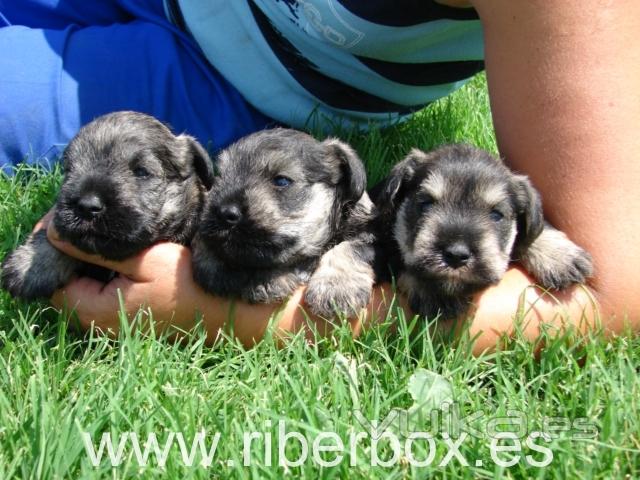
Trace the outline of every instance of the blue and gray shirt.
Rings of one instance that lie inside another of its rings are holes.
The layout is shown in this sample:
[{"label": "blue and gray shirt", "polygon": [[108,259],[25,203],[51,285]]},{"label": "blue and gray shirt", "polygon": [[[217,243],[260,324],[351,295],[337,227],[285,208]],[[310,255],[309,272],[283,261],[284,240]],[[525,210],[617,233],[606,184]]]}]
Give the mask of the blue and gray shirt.
[{"label": "blue and gray shirt", "polygon": [[383,125],[400,120],[429,103],[450,93],[483,68],[483,43],[480,23],[475,10],[442,6],[432,0],[235,0],[165,0],[170,17],[179,22],[191,33],[212,65],[257,109],[274,119],[295,127],[308,126],[315,114],[344,126],[366,126],[372,122]]}]

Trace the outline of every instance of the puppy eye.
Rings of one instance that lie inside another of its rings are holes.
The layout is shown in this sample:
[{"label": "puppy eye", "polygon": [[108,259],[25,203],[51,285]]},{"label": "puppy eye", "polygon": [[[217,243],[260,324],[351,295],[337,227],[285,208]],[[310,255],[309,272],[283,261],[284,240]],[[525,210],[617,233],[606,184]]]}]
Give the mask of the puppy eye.
[{"label": "puppy eye", "polygon": [[277,186],[278,187],[286,187],[293,183],[293,180],[287,177],[282,175],[277,175],[279,176],[274,177],[272,181],[273,185]]},{"label": "puppy eye", "polygon": [[132,170],[134,175],[135,176],[139,178],[146,178],[150,176],[150,172],[145,168],[141,166],[137,166]]},{"label": "puppy eye", "polygon": [[495,209],[491,211],[489,215],[491,219],[492,220],[496,222],[497,222],[503,219],[504,217],[503,213]]},{"label": "puppy eye", "polygon": [[432,207],[434,205],[435,201],[432,197],[424,197],[426,198],[422,198],[419,202],[418,205],[421,211],[425,211]]}]

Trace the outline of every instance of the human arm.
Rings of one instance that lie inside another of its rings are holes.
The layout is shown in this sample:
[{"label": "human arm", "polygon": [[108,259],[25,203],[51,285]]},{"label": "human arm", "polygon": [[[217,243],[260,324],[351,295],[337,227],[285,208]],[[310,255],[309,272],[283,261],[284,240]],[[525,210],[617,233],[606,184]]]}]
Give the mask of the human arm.
[{"label": "human arm", "polygon": [[[634,214],[640,207],[640,164],[637,159],[640,139],[635,132],[640,113],[640,3],[632,1],[609,2],[562,0],[474,0],[484,27],[486,68],[493,118],[500,152],[512,167],[528,175],[542,195],[546,218],[592,254],[596,273],[590,283],[591,293],[599,304],[602,324],[609,333],[621,333],[626,320],[636,331],[640,325],[640,250],[636,247],[640,232],[640,217]],[[492,345],[494,331],[510,331],[513,300],[531,280],[521,271],[511,270],[500,285],[487,291],[477,299],[479,308],[471,325],[471,333],[483,331],[479,347]],[[550,299],[538,301],[536,292],[529,288],[530,302],[537,303],[539,312],[531,317],[527,331],[530,337],[536,336],[540,324],[559,320],[555,313],[566,310],[573,322],[581,321],[584,307],[587,321],[594,323],[596,311],[589,293],[579,286],[561,293],[558,303]]]},{"label": "human arm", "polygon": [[[221,331],[231,332],[240,342],[249,347],[263,338],[271,320],[275,318],[274,333],[282,339],[305,328],[307,336],[312,341],[315,330],[322,335],[329,335],[335,324],[313,315],[303,305],[304,288],[297,289],[285,304],[250,304],[218,297],[206,293],[192,280],[191,251],[186,247],[172,243],[160,243],[124,261],[110,261],[96,255],[86,254],[61,239],[46,217],[39,227],[48,227],[48,237],[55,247],[78,259],[114,270],[119,274],[106,285],[99,281],[86,277],[78,277],[53,295],[52,304],[59,308],[66,307],[74,310],[83,329],[89,329],[92,325],[104,333],[117,334],[119,327],[119,290],[124,303],[124,309],[131,317],[142,307],[152,307],[155,331],[161,332],[168,328],[188,331],[195,327],[199,318],[210,342],[214,341]],[[388,284],[374,288],[371,304],[363,315],[348,320],[354,335],[358,335],[366,322],[373,318],[384,319],[394,294]]]},{"label": "human arm", "polygon": [[[634,214],[640,206],[638,191],[640,172],[634,156],[640,140],[633,130],[640,115],[640,62],[637,37],[640,30],[640,5],[632,1],[613,2],[604,6],[594,0],[474,0],[485,29],[486,69],[499,149],[513,168],[528,174],[542,194],[547,218],[593,255],[596,271],[590,290],[601,306],[602,321],[610,332],[620,332],[626,315],[637,330],[640,306],[636,296],[640,282],[640,256],[634,245],[640,234],[640,222]],[[535,281],[519,268],[511,268],[501,283],[476,297],[477,309],[470,324],[471,335],[478,333],[476,351],[494,347],[497,338],[514,330],[513,319],[523,292],[527,292],[524,310],[530,312],[525,323],[525,335],[534,339],[541,325],[562,321],[561,316],[566,311],[572,321],[595,321],[596,311],[589,292],[578,286],[551,297],[529,287]],[[191,286],[180,285],[171,275],[189,283],[188,252],[175,246],[158,246],[148,250],[151,259],[157,248],[170,249],[155,262],[147,262],[142,270],[151,274],[152,281],[132,276],[133,286],[124,281],[126,306],[132,309],[147,301],[159,319],[164,318],[184,327],[192,323],[194,310],[212,308],[206,328],[214,332],[225,322],[229,302],[200,296]],[[112,294],[109,301],[94,301],[88,285],[72,284],[65,289],[71,304],[76,305],[85,324],[93,316],[99,326],[113,326],[117,304]],[[270,315],[277,306],[236,305],[235,334],[246,339],[260,339]],[[278,325],[282,332],[295,331],[305,322],[298,306],[301,296],[300,290],[285,306]],[[171,301],[160,300],[159,290],[166,287]],[[372,309],[386,308],[374,300]],[[172,269],[181,264],[185,268],[179,272]],[[354,320],[355,333],[361,324]],[[60,305],[60,294],[54,300]]]}]

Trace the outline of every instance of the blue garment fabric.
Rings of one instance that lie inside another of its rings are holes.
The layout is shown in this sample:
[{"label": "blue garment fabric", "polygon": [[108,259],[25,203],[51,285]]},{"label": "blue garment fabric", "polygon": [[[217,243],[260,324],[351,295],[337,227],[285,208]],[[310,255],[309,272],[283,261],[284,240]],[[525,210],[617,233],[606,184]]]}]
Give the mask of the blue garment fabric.
[{"label": "blue garment fabric", "polygon": [[481,23],[474,9],[448,7],[431,0],[164,0],[169,11],[179,10],[187,30],[193,35],[212,65],[242,93],[247,100],[268,116],[295,127],[333,125],[367,128],[371,124],[382,126],[404,119],[430,102],[447,95],[464,84],[470,77],[484,68],[484,52]]},{"label": "blue garment fabric", "polygon": [[134,110],[148,113],[169,124],[175,132],[192,134],[213,151],[222,148],[242,136],[270,125],[273,121],[253,108],[208,62],[190,36],[168,21],[162,0],[0,0],[0,168],[9,173],[18,162],[46,164],[56,160],[64,146],[82,125],[103,114],[119,110]]}]

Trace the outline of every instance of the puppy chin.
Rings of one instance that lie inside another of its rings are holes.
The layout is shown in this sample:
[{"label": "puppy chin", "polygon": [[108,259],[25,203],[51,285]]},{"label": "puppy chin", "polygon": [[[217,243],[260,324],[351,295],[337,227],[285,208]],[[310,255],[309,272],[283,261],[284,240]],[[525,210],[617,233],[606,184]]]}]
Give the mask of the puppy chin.
[{"label": "puppy chin", "polygon": [[450,296],[467,295],[471,294],[498,283],[504,274],[506,270],[497,271],[480,262],[476,261],[473,264],[457,268],[453,268],[448,266],[441,261],[434,262],[432,258],[424,259],[418,258],[416,263],[407,266],[408,270],[418,277],[423,278],[433,284],[438,285],[441,290]]},{"label": "puppy chin", "polygon": [[498,282],[499,278],[484,278],[471,274],[465,274],[455,271],[453,271],[446,276],[441,277],[440,281],[444,292],[451,296],[460,295],[467,295],[475,293]]},{"label": "puppy chin", "polygon": [[296,257],[296,251],[295,247],[297,243],[294,238],[274,235],[267,235],[263,232],[253,232],[221,230],[216,230],[215,233],[201,232],[201,240],[212,255],[227,265],[253,269],[265,269],[285,266],[291,263],[295,263]]},{"label": "puppy chin", "polygon": [[109,228],[107,222],[95,220],[90,221],[79,219],[73,214],[64,210],[57,210],[53,220],[61,239],[69,242],[77,248],[87,253],[100,255],[109,260],[121,260],[136,254],[151,244],[151,234],[147,231],[136,229],[127,221],[127,225],[117,224],[118,228]]},{"label": "puppy chin", "polygon": [[148,246],[149,242],[144,240],[140,241],[128,241],[127,239],[96,235],[91,233],[87,234],[79,235],[77,233],[63,230],[59,231],[60,237],[64,240],[69,242],[77,248],[87,253],[93,254],[97,254],[109,260],[120,261],[132,256],[138,253]]}]

